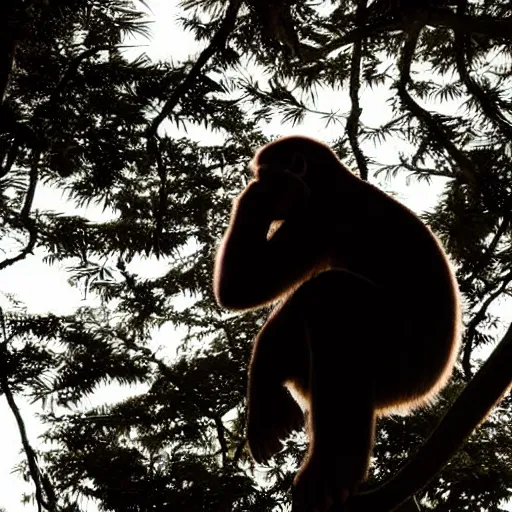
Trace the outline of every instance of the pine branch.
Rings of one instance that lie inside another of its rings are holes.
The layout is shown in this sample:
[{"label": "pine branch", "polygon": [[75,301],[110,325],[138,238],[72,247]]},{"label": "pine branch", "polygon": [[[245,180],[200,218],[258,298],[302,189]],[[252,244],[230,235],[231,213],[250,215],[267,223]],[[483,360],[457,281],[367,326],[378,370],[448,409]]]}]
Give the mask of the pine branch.
[{"label": "pine branch", "polygon": [[429,8],[422,10],[418,10],[419,15],[417,19],[423,18],[425,24],[434,27],[442,27],[449,28],[462,33],[484,35],[493,39],[503,39],[507,41],[512,40],[512,18],[500,19],[489,16],[483,16],[477,17],[469,15],[463,15],[453,12],[449,9],[437,8]]},{"label": "pine branch", "polygon": [[425,176],[433,176],[446,178],[453,179],[454,177],[452,173],[445,171],[441,171],[437,169],[433,168],[427,168],[415,166],[410,164],[402,157],[400,159],[400,166],[410,171],[415,174]]},{"label": "pine branch", "polygon": [[158,204],[155,213],[155,221],[156,219],[155,228],[153,234],[153,249],[157,257],[160,255],[160,241],[163,230],[164,221],[167,210],[168,203],[167,202],[168,191],[167,180],[167,170],[163,162],[161,152],[157,142],[154,138],[155,147],[152,148],[152,152],[156,158],[157,172],[160,180]]}]

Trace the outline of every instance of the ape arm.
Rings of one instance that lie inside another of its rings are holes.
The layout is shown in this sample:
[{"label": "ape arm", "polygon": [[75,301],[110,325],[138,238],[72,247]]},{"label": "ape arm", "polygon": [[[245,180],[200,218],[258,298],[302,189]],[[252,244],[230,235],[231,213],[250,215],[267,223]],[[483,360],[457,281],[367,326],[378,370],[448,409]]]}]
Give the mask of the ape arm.
[{"label": "ape arm", "polygon": [[257,180],[250,183],[234,204],[230,225],[226,233],[217,256],[215,267],[215,294],[220,305],[235,310],[249,309],[269,303],[290,289],[295,283],[300,282],[313,270],[320,267],[321,258],[317,255],[322,252],[310,220],[299,214],[285,221],[273,236],[268,241],[267,236],[272,221],[280,219],[279,210],[283,208],[267,183]]}]

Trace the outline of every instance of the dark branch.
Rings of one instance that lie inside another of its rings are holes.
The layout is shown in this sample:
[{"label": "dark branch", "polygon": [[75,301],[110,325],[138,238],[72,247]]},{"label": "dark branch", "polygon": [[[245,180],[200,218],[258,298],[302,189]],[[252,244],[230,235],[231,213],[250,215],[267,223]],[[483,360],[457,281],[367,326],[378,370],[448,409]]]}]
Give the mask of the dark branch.
[{"label": "dark branch", "polygon": [[453,144],[448,136],[440,124],[429,112],[424,109],[412,98],[407,90],[407,86],[411,80],[410,75],[410,69],[414,54],[419,34],[422,26],[418,25],[411,27],[408,37],[403,47],[399,63],[400,77],[397,86],[398,95],[405,106],[418,120],[424,124],[435,139],[442,146],[457,165],[460,172],[462,173],[469,183],[475,184],[475,177],[476,173],[473,164],[469,158]]},{"label": "dark branch", "polygon": [[33,252],[37,239],[37,228],[34,220],[30,215],[31,210],[39,175],[39,170],[38,172],[40,152],[38,151],[33,151],[30,173],[29,174],[29,183],[23,207],[20,213],[20,219],[22,224],[28,232],[29,238],[25,247],[15,256],[11,258],[7,258],[0,262],[0,270],[1,270],[23,259],[29,254]]},{"label": "dark branch", "polygon": [[16,4],[21,3],[9,0],[3,0],[0,4],[0,105],[2,104],[7,90],[14,61],[14,54],[19,36],[26,18],[26,11]]},{"label": "dark branch", "polygon": [[399,19],[391,18],[387,15],[379,17],[373,22],[354,29],[339,38],[332,41],[316,51],[312,49],[308,49],[312,59],[323,57],[345,45],[352,44],[363,39],[377,36],[381,34],[400,31],[408,32],[413,24],[417,24],[421,27],[425,26],[449,28],[464,34],[479,34],[495,39],[504,39],[508,41],[512,40],[512,19],[499,19],[491,17],[477,17],[455,13],[448,9],[428,7],[429,8],[420,8],[408,9],[406,15]]},{"label": "dark branch", "polygon": [[375,490],[353,497],[350,502],[350,512],[388,512],[394,510],[409,497],[423,488],[443,467],[461,446],[467,438],[485,419],[491,410],[510,388],[512,384],[512,368],[510,364],[512,357],[512,323],[498,346],[476,375],[461,393],[455,402],[448,410],[437,427],[407,464],[393,477]]},{"label": "dark branch", "polygon": [[501,280],[501,286],[487,297],[477,312],[472,318],[468,325],[467,325],[464,337],[464,348],[462,362],[464,373],[468,380],[472,377],[471,358],[473,346],[473,342],[478,325],[484,320],[488,309],[494,301],[504,293],[512,280],[512,270]]},{"label": "dark branch", "polygon": [[[468,69],[468,63],[471,68],[471,41],[467,33],[464,33],[459,27],[455,31],[455,55],[457,70],[461,80],[464,84],[469,94],[474,97],[485,115],[493,122],[502,133],[508,139],[512,138],[512,126],[497,106],[472,77]],[[462,17],[467,6],[467,0],[460,0],[457,11]]]},{"label": "dark branch", "polygon": [[241,440],[238,444],[235,450],[235,452],[233,458],[233,464],[237,464],[238,463],[240,459],[247,441],[246,440],[245,436],[243,436]]},{"label": "dark branch", "polygon": [[444,27],[468,34],[477,34],[484,35],[493,39],[504,39],[510,41],[512,38],[512,21],[510,18],[506,19],[500,19],[489,16],[485,16],[477,17],[455,13],[448,9],[436,8],[430,8],[419,11],[420,15],[418,19],[424,18],[424,24],[436,27]]},{"label": "dark branch", "polygon": [[157,171],[160,181],[158,205],[155,210],[155,219],[156,223],[153,235],[153,249],[157,257],[159,256],[161,252],[160,241],[163,230],[164,222],[168,204],[167,201],[168,194],[167,179],[167,171],[163,162],[161,152],[156,139],[152,139],[155,144],[149,143],[149,147],[151,147],[151,151],[156,161]]},{"label": "dark branch", "polygon": [[445,171],[441,171],[437,169],[431,168],[424,168],[415,166],[408,163],[404,158],[400,158],[400,164],[401,166],[415,174],[447,178],[453,179],[454,177],[452,173]]},{"label": "dark branch", "polygon": [[[368,168],[367,161],[360,147],[358,137],[361,110],[359,102],[360,79],[362,52],[362,40],[360,39],[354,43],[352,54],[350,76],[350,88],[351,110],[347,120],[347,130],[349,141],[357,163],[361,179],[368,181]],[[358,5],[356,13],[356,19],[361,20],[366,9],[366,0],[361,0]]]},{"label": "dark branch", "polygon": [[228,446],[225,435],[225,429],[224,425],[221,420],[218,416],[214,416],[213,419],[215,423],[217,431],[217,435],[219,442],[221,450],[222,462],[222,467],[226,467],[228,460]]},{"label": "dark branch", "polygon": [[155,136],[159,126],[162,122],[172,111],[186,92],[188,91],[198,77],[203,67],[219,48],[226,44],[228,38],[235,25],[237,15],[242,2],[241,0],[231,0],[228,6],[225,17],[219,29],[212,39],[210,43],[202,52],[189,73],[180,85],[178,85],[169,98],[158,115],[154,119],[147,131],[147,137],[151,138]]},{"label": "dark branch", "polygon": [[83,52],[72,59],[68,67],[50,96],[49,102],[46,105],[46,109],[49,105],[53,105],[60,97],[60,96],[67,86],[69,82],[71,82],[75,76],[81,63],[86,59],[92,56],[96,53],[103,50],[110,50],[117,47],[110,45],[101,45],[89,49]]},{"label": "dark branch", "polygon": [[510,226],[512,213],[510,209],[512,205],[512,196],[510,196],[506,202],[503,211],[503,218],[493,238],[487,247],[484,253],[476,265],[470,277],[463,283],[466,288],[472,281],[478,277],[482,271],[491,261],[494,256],[497,247],[501,239],[508,231]]},{"label": "dark branch", "polygon": [[8,360],[7,347],[7,341],[8,339],[6,329],[5,320],[2,308],[0,308],[0,324],[3,339],[0,345],[0,387],[5,396],[10,409],[16,421],[22,444],[27,460],[30,475],[35,487],[35,492],[38,509],[38,512],[42,512],[43,508],[51,511],[55,510],[54,503],[48,503],[45,497],[45,490],[44,476],[41,472],[38,463],[36,454],[29,441],[24,421],[18,406],[17,405],[10,387],[8,379],[8,372],[5,368]]}]

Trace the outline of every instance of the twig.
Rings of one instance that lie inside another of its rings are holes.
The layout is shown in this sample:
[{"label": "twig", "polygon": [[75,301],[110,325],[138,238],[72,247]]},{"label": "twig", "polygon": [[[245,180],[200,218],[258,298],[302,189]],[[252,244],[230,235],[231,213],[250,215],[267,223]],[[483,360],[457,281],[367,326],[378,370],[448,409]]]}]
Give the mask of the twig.
[{"label": "twig", "polygon": [[219,443],[221,448],[222,462],[222,467],[226,467],[228,460],[228,447],[225,435],[225,428],[222,422],[222,419],[216,415],[212,417],[216,426]]},{"label": "twig", "polygon": [[468,285],[479,276],[481,272],[493,258],[494,252],[500,241],[502,236],[507,233],[511,224],[511,213],[510,209],[512,205],[512,194],[505,203],[503,211],[503,218],[497,230],[482,256],[479,259],[469,278],[463,281],[464,286]]},{"label": "twig", "polygon": [[231,0],[226,11],[226,15],[217,32],[213,37],[210,43],[201,53],[199,57],[186,77],[175,89],[161,111],[152,122],[148,129],[146,134],[149,139],[155,136],[159,126],[162,122],[172,111],[183,96],[189,89],[198,77],[203,67],[221,46],[225,45],[230,34],[235,24],[237,15],[242,3],[242,0]]},{"label": "twig", "polygon": [[69,82],[74,78],[82,61],[92,56],[96,53],[103,50],[110,50],[116,48],[116,46],[108,45],[100,45],[84,51],[72,59],[65,72],[51,94],[48,102],[46,103],[45,108],[47,108],[52,105],[57,101]]},{"label": "twig", "polygon": [[427,111],[420,106],[410,95],[407,90],[407,85],[411,81],[410,74],[410,69],[416,46],[419,34],[422,26],[418,24],[410,28],[410,32],[403,47],[399,62],[400,76],[397,86],[398,94],[406,108],[424,124],[437,141],[447,152],[457,165],[460,171],[470,184],[474,185],[476,173],[472,161],[452,143],[450,139],[438,121]]},{"label": "twig", "polygon": [[26,18],[26,11],[19,7],[17,2],[13,0],[3,0],[0,5],[0,18],[1,22],[0,29],[0,105],[2,104],[7,90],[14,61],[14,54],[19,36]]},{"label": "twig", "polygon": [[[471,65],[470,49],[471,41],[467,33],[463,32],[461,28],[454,29],[455,35],[455,55],[457,70],[461,80],[466,87],[470,95],[474,97],[484,113],[490,120],[494,122],[503,135],[509,139],[512,138],[512,126],[495,104],[491,101],[489,97],[472,77],[469,72],[466,60],[466,54],[468,54],[469,65]],[[457,13],[462,17],[467,6],[467,0],[459,0],[459,4],[457,7]]]},{"label": "twig", "polygon": [[512,280],[512,270],[503,279],[500,287],[488,296],[479,309],[468,324],[465,331],[464,340],[465,340],[462,361],[463,370],[465,375],[468,380],[472,377],[471,360],[473,345],[473,340],[476,333],[476,329],[480,323],[484,320],[487,311],[490,306],[507,288]]},{"label": "twig", "polygon": [[454,177],[452,173],[444,171],[440,171],[436,169],[432,168],[424,168],[415,166],[408,163],[404,158],[400,158],[400,166],[405,168],[413,173],[420,175],[424,175],[440,177],[453,179]]},{"label": "twig", "polygon": [[42,512],[43,508],[51,511],[55,510],[54,504],[49,504],[45,498],[43,476],[38,466],[37,456],[29,441],[25,424],[18,406],[17,405],[10,387],[8,379],[8,372],[4,370],[7,362],[7,335],[4,315],[2,307],[0,309],[0,321],[3,339],[0,345],[0,363],[3,368],[0,372],[0,386],[5,396],[10,409],[16,421],[22,444],[27,460],[30,475],[35,487],[35,492],[38,509],[38,512]]},{"label": "twig", "polygon": [[161,152],[158,146],[156,139],[153,139],[155,148],[153,145],[151,150],[156,159],[157,171],[160,181],[158,204],[155,211],[156,223],[153,235],[153,249],[157,257],[160,255],[160,240],[163,230],[164,221],[167,210],[168,201],[167,200],[168,193],[167,182],[167,171],[163,163]]},{"label": "twig", "polygon": [[[360,76],[361,70],[362,48],[362,38],[354,42],[352,54],[350,74],[350,88],[351,110],[347,120],[347,125],[346,127],[350,144],[356,160],[360,174],[361,179],[368,181],[368,169],[367,160],[360,147],[358,137],[361,110],[359,102]],[[361,20],[366,10],[366,0],[360,0],[356,12],[356,20]]]},{"label": "twig", "polygon": [[1,270],[23,259],[29,254],[33,252],[37,239],[37,235],[38,233],[36,223],[30,216],[31,209],[38,180],[38,171],[40,152],[38,151],[33,151],[31,166],[29,177],[29,183],[23,207],[20,213],[20,219],[23,225],[29,234],[29,239],[25,247],[15,256],[11,258],[7,258],[0,262],[0,270]]}]

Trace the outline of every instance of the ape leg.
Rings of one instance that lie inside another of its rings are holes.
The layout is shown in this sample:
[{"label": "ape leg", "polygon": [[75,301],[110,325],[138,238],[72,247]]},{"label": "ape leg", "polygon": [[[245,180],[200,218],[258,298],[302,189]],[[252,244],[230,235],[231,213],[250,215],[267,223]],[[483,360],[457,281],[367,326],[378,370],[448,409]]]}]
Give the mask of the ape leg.
[{"label": "ape leg", "polygon": [[310,352],[310,412],[309,417],[310,443],[308,455],[295,480],[293,512],[325,512],[334,504],[341,505],[365,477],[372,448],[375,424],[375,384],[373,367],[376,330],[385,327],[380,321],[378,293],[374,285],[355,275],[340,271],[328,271],[304,284],[296,293],[306,305],[306,319]]},{"label": "ape leg", "polygon": [[275,309],[255,340],[249,373],[248,394],[248,429],[247,434],[249,445],[253,458],[260,463],[266,462],[281,449],[281,443],[292,431],[301,429],[304,422],[303,412],[284,385],[287,380],[307,380],[309,376],[309,348],[306,341],[304,317],[297,309],[296,301],[290,299]]}]

